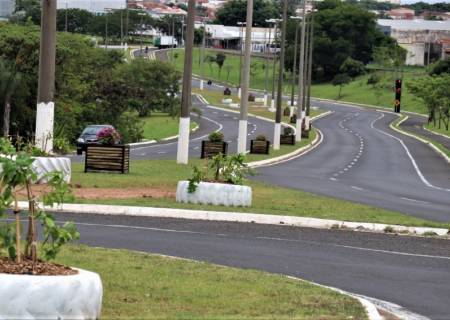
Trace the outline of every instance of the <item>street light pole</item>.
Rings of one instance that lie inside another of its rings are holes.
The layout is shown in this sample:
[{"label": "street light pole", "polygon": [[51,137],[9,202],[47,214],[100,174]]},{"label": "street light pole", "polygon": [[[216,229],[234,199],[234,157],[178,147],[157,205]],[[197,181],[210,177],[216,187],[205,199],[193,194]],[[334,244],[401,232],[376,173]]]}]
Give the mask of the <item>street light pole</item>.
[{"label": "street light pole", "polygon": [[303,0],[303,5],[301,18],[302,24],[301,24],[300,47],[299,72],[298,91],[297,108],[296,131],[296,141],[299,142],[301,141],[302,131],[303,111],[304,105],[303,100],[304,102],[304,86],[305,64],[305,46],[306,34],[305,36],[306,30],[306,1],[308,0]]},{"label": "street light pole", "polygon": [[65,10],[65,32],[68,32],[68,11],[67,13],[68,9],[68,4],[67,0],[66,0],[65,5],[66,3]]},{"label": "street light pole", "polygon": [[[275,53],[273,59],[273,68],[272,85],[271,104],[269,111],[274,112],[276,111],[275,106],[275,90],[276,78],[275,80],[276,71],[277,55],[276,50],[275,48]],[[275,42],[276,40],[276,38],[278,30],[277,31],[278,23],[282,20],[280,19],[273,19],[275,24],[274,37]]]},{"label": "street light pole", "polygon": [[200,61],[201,65],[200,66],[201,70],[200,89],[201,90],[203,90],[204,86],[204,56],[206,40],[206,26],[203,20],[203,28],[202,47],[200,53]]},{"label": "street light pole", "polygon": [[108,36],[108,13],[110,12],[106,11],[105,16],[105,50],[107,50],[107,44],[108,40],[107,42]]},{"label": "street light pole", "polygon": [[273,150],[279,150],[280,148],[281,121],[281,114],[283,91],[283,83],[284,67],[285,49],[286,35],[287,13],[287,0],[283,0],[283,13],[281,31],[280,56],[279,65],[278,86],[277,91],[276,112],[274,129],[273,146]]},{"label": "street light pole", "polygon": [[179,124],[179,135],[177,149],[177,164],[188,164],[189,148],[190,115],[191,97],[192,85],[191,81],[192,75],[192,63],[194,35],[195,4],[195,0],[189,0],[188,3],[187,28],[186,33],[186,42],[183,77],[182,90],[181,112]]},{"label": "street light pole", "polygon": [[35,144],[37,148],[46,152],[51,152],[53,148],[54,105],[55,77],[56,41],[56,0],[42,0],[41,30],[38,88],[36,121],[35,138]]},{"label": "street light pole", "polygon": [[244,63],[242,73],[242,90],[241,94],[240,115],[238,137],[238,153],[245,154],[246,152],[247,135],[248,103],[249,90],[250,74],[251,50],[252,35],[253,15],[253,0],[247,0],[246,25],[245,45],[244,54]]}]

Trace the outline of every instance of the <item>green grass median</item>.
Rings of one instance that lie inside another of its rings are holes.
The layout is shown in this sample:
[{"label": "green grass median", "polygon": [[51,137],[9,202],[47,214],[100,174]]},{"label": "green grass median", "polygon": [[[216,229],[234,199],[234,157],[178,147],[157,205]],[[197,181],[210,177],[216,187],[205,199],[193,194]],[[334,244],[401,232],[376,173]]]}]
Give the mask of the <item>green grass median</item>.
[{"label": "green grass median", "polygon": [[[143,124],[144,122],[143,133],[144,139],[149,140],[159,140],[170,137],[178,135],[179,125],[179,117],[172,117],[166,113],[152,113],[152,115],[148,117],[142,118]],[[198,125],[194,122],[190,122],[191,129],[195,128]]]},{"label": "green grass median", "polygon": [[205,263],[165,257],[123,250],[92,248],[84,246],[67,246],[58,257],[57,262],[85,269],[99,273],[103,281],[104,295],[102,314],[102,319],[368,319],[364,309],[357,300],[330,290],[303,281],[299,281],[282,276],[259,271],[231,268]]}]

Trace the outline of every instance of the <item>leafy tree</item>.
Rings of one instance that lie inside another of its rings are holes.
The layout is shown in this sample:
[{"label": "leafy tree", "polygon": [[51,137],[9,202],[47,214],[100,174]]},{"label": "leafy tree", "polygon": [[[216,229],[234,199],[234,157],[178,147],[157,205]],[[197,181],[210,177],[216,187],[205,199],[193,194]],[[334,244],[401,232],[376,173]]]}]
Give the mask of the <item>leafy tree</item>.
[{"label": "leafy tree", "polygon": [[369,77],[367,81],[368,86],[369,85],[372,85],[373,88],[380,82],[381,78],[378,73],[372,73]]},{"label": "leafy tree", "polygon": [[215,61],[218,66],[219,70],[219,72],[218,74],[220,80],[221,71],[223,66],[226,59],[226,55],[220,52],[216,54],[216,56]]},{"label": "leafy tree", "polygon": [[450,58],[447,58],[449,59],[439,61],[430,66],[430,69],[429,74],[432,75],[450,74]]},{"label": "leafy tree", "polygon": [[89,30],[91,24],[96,17],[88,11],[79,9],[61,9],[57,11],[57,31],[65,31],[66,21],[66,13],[67,15],[67,31],[75,33],[88,34]]},{"label": "leafy tree", "polygon": [[226,80],[228,83],[229,79],[230,73],[233,68],[234,67],[230,64],[226,64],[225,67],[225,69],[227,73],[227,78]]},{"label": "leafy tree", "polygon": [[207,62],[209,66],[210,72],[212,75],[212,65],[215,61],[215,57],[212,56],[208,54],[204,59],[204,62]]},{"label": "leafy tree", "polygon": [[19,84],[21,80],[21,75],[16,69],[15,63],[10,61],[6,61],[0,58],[0,98],[3,103],[4,107],[3,114],[3,136],[8,138],[9,134],[10,121],[11,103],[11,99],[14,94],[18,88]]},{"label": "leafy tree", "polygon": [[338,98],[339,100],[342,96],[341,94],[343,86],[344,86],[350,83],[351,82],[351,78],[348,74],[342,73],[340,74],[338,74],[333,78],[332,83],[333,86],[339,86]]},{"label": "leafy tree", "polygon": [[353,79],[358,76],[365,73],[365,68],[364,64],[360,61],[355,60],[350,57],[348,57],[339,68],[340,73],[343,73],[347,74]]},{"label": "leafy tree", "polygon": [[[246,16],[247,0],[230,0],[223,5],[216,13],[216,18],[215,23],[224,25],[229,26],[236,26],[238,22],[242,21],[246,21]],[[274,1],[259,0],[255,0],[254,4],[253,25],[259,27],[264,27],[268,26],[266,20],[268,19],[275,18],[279,16],[279,9]]]}]

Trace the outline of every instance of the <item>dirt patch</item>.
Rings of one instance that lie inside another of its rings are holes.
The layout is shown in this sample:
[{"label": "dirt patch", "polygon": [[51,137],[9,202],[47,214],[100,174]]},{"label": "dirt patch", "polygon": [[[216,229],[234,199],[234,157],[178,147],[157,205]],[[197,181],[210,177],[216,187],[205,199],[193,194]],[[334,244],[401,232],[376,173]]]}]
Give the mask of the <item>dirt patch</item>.
[{"label": "dirt patch", "polygon": [[[127,189],[119,188],[87,188],[74,186],[72,190],[76,198],[81,199],[119,199],[142,198],[175,198],[175,191],[165,189],[157,188],[125,188]],[[34,195],[40,195],[50,190],[47,185],[35,185],[32,187]],[[26,197],[26,192],[27,191],[23,190],[19,193],[22,197]]]},{"label": "dirt patch", "polygon": [[142,198],[175,198],[175,192],[165,190],[149,188],[116,189],[114,188],[82,188],[78,189],[73,189],[76,198],[81,199],[119,199]]},{"label": "dirt patch", "polygon": [[46,275],[50,276],[57,275],[73,275],[78,274],[78,271],[62,265],[47,262],[39,261],[35,263],[31,260],[24,260],[20,263],[16,263],[16,262],[10,259],[0,258],[0,273],[12,274],[23,275]]}]

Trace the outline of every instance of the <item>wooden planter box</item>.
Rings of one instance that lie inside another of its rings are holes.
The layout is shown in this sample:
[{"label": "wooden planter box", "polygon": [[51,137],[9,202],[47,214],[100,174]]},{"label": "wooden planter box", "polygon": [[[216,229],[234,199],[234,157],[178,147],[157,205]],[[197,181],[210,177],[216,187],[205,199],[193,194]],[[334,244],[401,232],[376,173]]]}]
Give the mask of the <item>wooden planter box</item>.
[{"label": "wooden planter box", "polygon": [[88,145],[86,149],[85,160],[85,172],[104,172],[102,171],[112,172],[129,173],[130,153],[130,145]]},{"label": "wooden planter box", "polygon": [[295,145],[295,135],[280,135],[280,144],[287,145]]},{"label": "wooden planter box", "polygon": [[204,158],[211,158],[220,153],[224,154],[225,156],[227,153],[228,147],[228,143],[226,142],[218,142],[202,141],[201,156],[202,160]]},{"label": "wooden planter box", "polygon": [[269,154],[270,141],[265,141],[251,140],[250,153],[255,154]]},{"label": "wooden planter box", "polygon": [[285,116],[290,116],[290,109],[291,108],[287,107],[285,109],[284,107],[283,114]]}]

